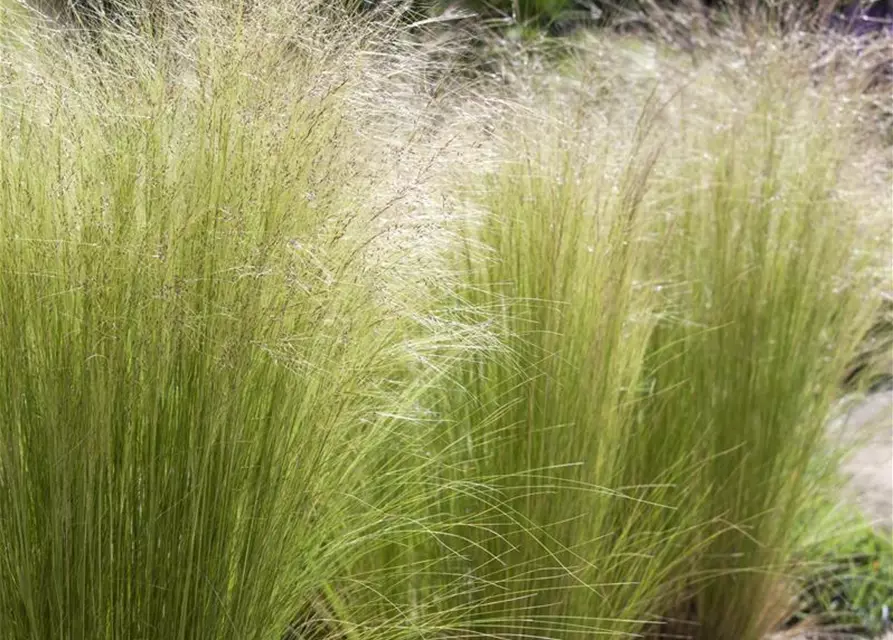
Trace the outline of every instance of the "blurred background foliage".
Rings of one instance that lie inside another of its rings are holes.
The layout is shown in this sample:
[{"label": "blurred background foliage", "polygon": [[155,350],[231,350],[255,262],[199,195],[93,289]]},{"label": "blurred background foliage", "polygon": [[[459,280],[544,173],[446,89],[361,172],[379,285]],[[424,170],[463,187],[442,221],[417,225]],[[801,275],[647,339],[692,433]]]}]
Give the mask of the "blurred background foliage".
[{"label": "blurred background foliage", "polygon": [[[883,29],[893,31],[893,0],[674,0],[341,0],[340,5],[344,10],[357,13],[378,11],[392,15],[396,11],[411,23],[438,17],[462,17],[485,26],[498,28],[519,27],[529,28],[555,35],[565,35],[581,27],[639,23],[670,13],[682,13],[692,16],[721,18],[736,15],[763,14],[788,24],[832,25],[861,33]],[[171,4],[170,0],[43,0],[44,7],[56,14],[69,16],[84,24],[94,23],[99,19],[119,20],[126,16],[151,14]],[[233,0],[247,6],[258,0]],[[188,2],[176,2],[176,7],[182,10]]]}]

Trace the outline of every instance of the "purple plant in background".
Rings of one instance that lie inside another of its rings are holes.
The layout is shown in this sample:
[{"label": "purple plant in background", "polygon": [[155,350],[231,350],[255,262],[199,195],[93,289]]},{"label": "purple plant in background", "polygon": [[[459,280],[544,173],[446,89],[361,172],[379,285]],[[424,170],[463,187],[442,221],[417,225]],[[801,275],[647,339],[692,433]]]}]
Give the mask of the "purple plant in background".
[{"label": "purple plant in background", "polygon": [[829,25],[831,29],[857,36],[878,35],[893,35],[893,0],[876,0],[867,3],[858,0],[845,5],[843,9],[830,16]]},{"label": "purple plant in background", "polygon": [[[839,33],[859,39],[878,38],[893,38],[893,0],[873,0],[869,2],[856,0],[848,3],[841,9],[830,16],[828,23],[828,28]],[[888,91],[893,81],[893,56],[889,56],[877,63],[872,73],[872,79],[868,85],[868,89],[875,89],[880,86]],[[861,43],[857,48],[858,52],[862,53],[863,47]]]}]

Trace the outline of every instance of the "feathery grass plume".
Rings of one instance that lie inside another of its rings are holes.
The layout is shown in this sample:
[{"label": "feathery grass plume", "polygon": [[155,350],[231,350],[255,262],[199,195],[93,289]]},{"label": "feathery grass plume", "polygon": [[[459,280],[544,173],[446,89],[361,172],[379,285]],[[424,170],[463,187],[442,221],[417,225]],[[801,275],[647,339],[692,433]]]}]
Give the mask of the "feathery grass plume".
[{"label": "feathery grass plume", "polygon": [[[396,474],[414,454],[416,432],[409,414],[422,342],[408,343],[415,320],[386,306],[379,289],[391,279],[384,256],[369,253],[382,213],[400,205],[377,179],[374,168],[397,158],[392,150],[383,159],[357,128],[374,119],[366,73],[380,33],[324,15],[318,2],[274,3],[243,12],[205,2],[160,36],[108,24],[97,39],[2,17],[0,140],[0,627],[8,638],[279,638],[308,611],[332,611],[331,581],[389,531],[387,511],[412,507]],[[397,637],[381,630],[363,637]]]}]

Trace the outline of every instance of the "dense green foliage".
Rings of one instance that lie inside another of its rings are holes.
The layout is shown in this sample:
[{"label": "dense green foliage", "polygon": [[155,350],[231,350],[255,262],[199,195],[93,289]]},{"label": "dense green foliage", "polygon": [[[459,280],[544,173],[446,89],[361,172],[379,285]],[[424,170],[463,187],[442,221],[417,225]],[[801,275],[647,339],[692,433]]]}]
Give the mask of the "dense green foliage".
[{"label": "dense green foliage", "polygon": [[890,628],[893,605],[893,543],[888,535],[877,531],[864,522],[857,522],[835,536],[821,540],[808,550],[816,569],[805,577],[797,612],[788,623],[793,624],[807,620],[830,626],[849,633],[878,635]]}]

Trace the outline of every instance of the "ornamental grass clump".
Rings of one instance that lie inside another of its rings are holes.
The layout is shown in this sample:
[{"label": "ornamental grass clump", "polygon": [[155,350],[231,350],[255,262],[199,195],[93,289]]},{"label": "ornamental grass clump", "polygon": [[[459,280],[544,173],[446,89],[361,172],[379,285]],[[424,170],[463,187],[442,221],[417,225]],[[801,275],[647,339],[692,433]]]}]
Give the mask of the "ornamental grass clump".
[{"label": "ornamental grass clump", "polygon": [[[595,128],[582,112],[571,107],[558,117],[558,103],[545,101],[537,110],[509,110],[491,169],[482,178],[465,182],[470,211],[454,259],[456,308],[466,323],[482,327],[496,342],[462,359],[433,406],[448,421],[448,475],[485,480],[499,495],[484,519],[486,527],[466,527],[456,546],[452,572],[468,576],[467,614],[474,632],[492,637],[567,637],[640,632],[661,608],[672,589],[667,581],[697,550],[675,545],[675,537],[698,525],[668,500],[673,490],[685,494],[684,473],[696,461],[683,454],[659,481],[636,482],[627,471],[637,434],[639,405],[645,381],[645,358],[656,315],[654,289],[641,281],[646,254],[642,242],[648,219],[647,196],[657,152],[648,129],[648,117],[634,118],[619,112],[603,127]],[[459,494],[448,504],[457,514],[471,508],[472,502]]]},{"label": "ornamental grass clump", "polygon": [[[882,214],[857,187],[846,169],[860,125],[857,77],[844,86],[816,85],[809,72],[808,47],[785,41],[692,68],[680,57],[624,42],[603,45],[584,42],[565,78],[535,78],[505,115],[496,166],[479,182],[465,180],[471,211],[456,264],[460,307],[500,345],[466,360],[438,409],[452,420],[457,468],[501,487],[488,532],[472,531],[461,555],[480,592],[478,621],[496,637],[607,632],[760,638],[788,615],[801,532],[814,495],[833,492],[838,455],[824,433],[841,377],[876,311]],[[625,83],[612,65],[619,56],[632,68]]]},{"label": "ornamental grass clump", "polygon": [[676,464],[680,451],[692,452],[701,462],[686,482],[703,500],[696,508],[678,500],[680,510],[698,509],[702,521],[716,523],[698,532],[711,538],[692,570],[688,613],[695,638],[761,638],[787,614],[791,593],[785,590],[799,543],[798,528],[816,495],[834,489],[833,444],[824,434],[843,372],[878,310],[879,211],[865,206],[856,193],[847,193],[843,169],[852,157],[858,100],[844,101],[815,86],[795,56],[770,48],[739,66],[733,89],[719,72],[707,87],[726,89],[732,109],[718,116],[695,87],[698,114],[679,112],[680,152],[655,201],[655,234],[661,245],[650,273],[662,283],[661,315],[646,355],[650,393],[641,417],[652,438],[643,438],[644,469],[659,470]]},{"label": "ornamental grass clump", "polygon": [[318,618],[333,617],[327,582],[388,527],[386,504],[403,498],[371,486],[412,455],[411,415],[393,391],[393,382],[419,361],[404,339],[413,319],[386,310],[384,259],[370,254],[382,197],[370,168],[380,162],[358,130],[369,97],[363,83],[364,53],[377,36],[322,17],[311,3],[272,3],[247,14],[207,3],[184,15],[161,38],[110,24],[97,36],[51,28],[29,14],[3,11],[0,64],[0,436],[0,627],[7,638],[279,638],[309,610]]}]

